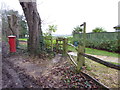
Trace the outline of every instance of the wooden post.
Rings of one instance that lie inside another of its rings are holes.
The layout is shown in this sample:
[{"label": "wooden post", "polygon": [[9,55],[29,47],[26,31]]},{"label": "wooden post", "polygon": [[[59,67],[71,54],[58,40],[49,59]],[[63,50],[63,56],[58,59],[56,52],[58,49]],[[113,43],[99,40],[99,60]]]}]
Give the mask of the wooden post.
[{"label": "wooden post", "polygon": [[65,37],[63,40],[63,56],[67,56],[67,41],[68,41]]},{"label": "wooden post", "polygon": [[[83,51],[84,49],[83,53],[85,53],[85,48],[86,44],[85,46],[86,42],[85,44],[86,40],[86,22],[84,22],[83,25],[84,25],[83,32]],[[85,67],[85,56],[83,59],[83,64]]]},{"label": "wooden post", "polygon": [[[83,44],[80,46],[79,44],[78,47],[77,59],[77,63],[78,67],[77,65],[77,71],[81,71],[79,70],[81,69],[84,64],[85,66],[85,57],[79,53],[85,53],[85,49],[86,35],[86,22],[85,22],[80,26],[83,26],[83,37],[82,35],[83,40]],[[79,42],[80,42],[80,41],[79,40]]]},{"label": "wooden post", "polygon": [[77,60],[77,71],[81,71],[80,70],[82,67],[83,66],[85,57],[80,54],[80,53],[84,53],[84,47],[79,45],[78,47]]},{"label": "wooden post", "polygon": [[56,51],[58,54],[58,39],[56,39]]},{"label": "wooden post", "polygon": [[51,34],[51,51],[53,51],[53,39]]}]

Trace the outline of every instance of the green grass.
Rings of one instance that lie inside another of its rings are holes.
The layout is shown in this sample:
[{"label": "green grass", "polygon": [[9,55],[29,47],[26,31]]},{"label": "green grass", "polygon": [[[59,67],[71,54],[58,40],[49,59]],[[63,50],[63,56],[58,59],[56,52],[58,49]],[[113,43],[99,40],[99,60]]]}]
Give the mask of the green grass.
[{"label": "green grass", "polygon": [[27,38],[20,38],[17,40],[27,41]]},{"label": "green grass", "polygon": [[119,54],[117,53],[110,52],[102,50],[93,49],[89,48],[86,48],[86,53],[96,55],[109,56],[114,57],[118,57]]},{"label": "green grass", "polygon": [[109,62],[116,65],[120,65],[120,63],[113,62]]},{"label": "green grass", "polygon": [[[115,88],[118,87],[118,70],[112,69],[103,65],[93,61],[89,59],[86,59],[85,64],[87,67],[85,71],[86,71],[86,73],[93,77],[97,79],[102,83],[107,86],[111,88]],[[112,61],[111,63],[113,63]]]},{"label": "green grass", "polygon": [[71,51],[76,52],[75,48],[74,48],[70,46],[68,46],[68,50]]},{"label": "green grass", "polygon": [[[99,50],[90,48],[86,48],[86,53],[89,54],[96,55],[109,56],[114,57],[118,57],[119,54],[120,56],[120,54],[106,51],[102,50]],[[68,46],[68,50],[71,51],[76,52],[76,50],[72,47]]]}]

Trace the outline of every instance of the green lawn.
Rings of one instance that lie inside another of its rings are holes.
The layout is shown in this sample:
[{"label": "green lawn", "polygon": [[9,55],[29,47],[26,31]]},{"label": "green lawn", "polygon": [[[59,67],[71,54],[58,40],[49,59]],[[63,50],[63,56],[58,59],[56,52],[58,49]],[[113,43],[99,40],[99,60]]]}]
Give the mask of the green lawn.
[{"label": "green lawn", "polygon": [[[106,51],[102,50],[100,50],[89,48],[87,48],[85,49],[87,54],[100,55],[105,56],[118,57],[119,54],[120,56],[120,54]],[[69,46],[68,49],[70,51],[76,52],[76,50],[72,47]]]},{"label": "green lawn", "polygon": [[118,57],[119,54],[120,56],[120,54],[111,52],[106,51],[102,50],[93,49],[89,48],[86,48],[86,53],[96,55],[101,55],[105,56]]},{"label": "green lawn", "polygon": [[20,38],[17,40],[27,41],[27,38]]}]

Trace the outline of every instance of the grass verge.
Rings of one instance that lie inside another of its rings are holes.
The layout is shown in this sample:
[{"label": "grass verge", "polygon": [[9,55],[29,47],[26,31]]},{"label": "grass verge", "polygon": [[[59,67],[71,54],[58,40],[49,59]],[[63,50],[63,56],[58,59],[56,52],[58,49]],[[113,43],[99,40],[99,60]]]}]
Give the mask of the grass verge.
[{"label": "grass verge", "polygon": [[111,88],[118,88],[119,87],[118,78],[118,70],[112,69],[103,65],[88,59],[86,59],[85,65],[90,68],[89,69],[88,71],[87,69],[83,70],[83,71],[88,74],[95,78],[102,83]]},{"label": "grass verge", "polygon": [[20,38],[17,40],[27,41],[27,38]]},{"label": "grass verge", "polygon": [[[82,69],[82,71],[86,73],[87,74],[88,74],[99,81],[100,82],[107,86],[107,87],[112,88],[118,88],[119,87],[118,78],[119,80],[118,75],[118,70],[113,69],[105,66],[96,62],[93,61],[89,59],[85,59],[85,68]],[[115,64],[120,65],[120,64],[111,62],[111,63]],[[76,62],[76,57],[74,57],[73,58]],[[69,62],[72,64],[72,63],[70,60]]]},{"label": "grass verge", "polygon": [[102,50],[93,49],[89,48],[86,48],[86,53],[96,55],[109,56],[114,57],[118,57],[119,54],[117,53],[110,52]]},{"label": "grass verge", "polygon": [[[89,54],[96,55],[109,56],[114,57],[118,57],[119,54],[120,56],[120,54],[106,51],[102,50],[99,50],[90,48],[86,48],[86,53]],[[76,52],[76,50],[72,47],[68,46],[68,51],[71,51]]]}]

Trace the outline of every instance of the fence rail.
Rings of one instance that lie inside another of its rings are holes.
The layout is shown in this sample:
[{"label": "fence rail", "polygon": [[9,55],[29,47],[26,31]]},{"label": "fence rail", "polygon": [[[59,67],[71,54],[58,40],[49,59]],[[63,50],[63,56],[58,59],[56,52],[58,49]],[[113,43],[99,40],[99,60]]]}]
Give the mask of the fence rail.
[{"label": "fence rail", "polygon": [[75,48],[76,52],[77,51],[79,50],[72,44],[68,43],[68,45],[74,48]]},{"label": "fence rail", "polygon": [[113,64],[109,62],[104,61],[104,60],[97,58],[93,56],[81,53],[81,55],[82,55],[96,62],[106,66],[114,69],[120,70],[120,65]]},{"label": "fence rail", "polygon": [[[117,69],[115,70],[120,70],[120,65],[117,65],[103,60],[87,54],[85,54],[85,47],[83,46],[78,45],[78,47],[76,47],[72,44],[68,43],[68,42],[67,38],[59,38],[57,39],[56,40],[56,48],[59,48],[61,44],[63,48],[62,54],[63,52],[63,56],[68,56],[69,58],[77,68],[77,70],[81,70],[80,69],[84,64],[85,66],[85,57],[91,60],[101,64],[110,68]],[[77,54],[77,60],[74,60],[68,52],[67,49],[68,46],[70,46],[74,48],[76,50]],[[62,40],[62,44],[61,42]]]},{"label": "fence rail", "polygon": [[[110,68],[117,69],[115,70],[120,70],[120,65],[116,65],[109,62],[107,62],[103,60],[90,55],[84,53],[80,53],[78,48],[77,48],[73,45],[68,43],[68,45],[74,48],[75,48],[75,50],[81,54],[83,56],[96,62],[106,66]],[[76,62],[75,64],[75,61],[69,54],[68,52],[67,54],[68,56],[75,66],[78,66]],[[77,57],[79,57],[78,54]]]},{"label": "fence rail", "polygon": [[77,67],[77,64],[71,56],[71,54],[70,56],[68,52],[67,54],[68,56],[75,66]]}]

